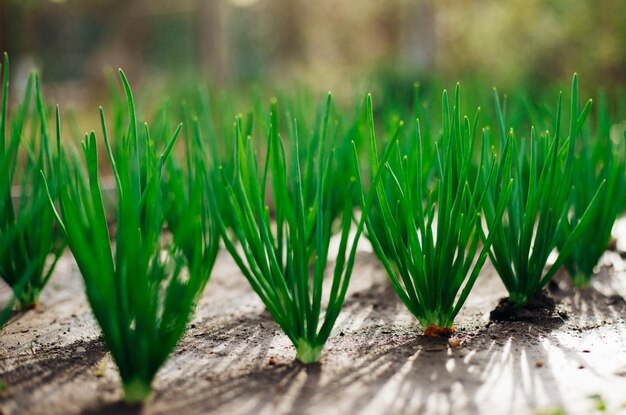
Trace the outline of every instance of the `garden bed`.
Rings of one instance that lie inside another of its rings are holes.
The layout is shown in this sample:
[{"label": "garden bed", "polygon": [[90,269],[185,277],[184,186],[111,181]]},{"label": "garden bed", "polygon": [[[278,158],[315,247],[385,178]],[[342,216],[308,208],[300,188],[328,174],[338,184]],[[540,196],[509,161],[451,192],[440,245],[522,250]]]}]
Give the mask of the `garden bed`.
[{"label": "garden bed", "polygon": [[82,290],[81,277],[69,253],[65,254],[42,297],[42,308],[15,317],[7,324],[0,340],[0,378],[4,384],[0,397],[0,414],[117,414],[122,413],[173,414],[227,413],[231,414],[320,413],[410,413],[433,414],[447,413],[532,414],[561,409],[568,414],[588,414],[603,406],[611,413],[625,412],[626,394],[626,306],[622,298],[626,295],[626,264],[615,251],[604,256],[602,270],[594,279],[590,290],[575,292],[563,271],[558,273],[550,292],[557,302],[557,313],[533,322],[489,322],[489,313],[506,293],[494,269],[487,263],[457,321],[458,333],[452,340],[424,338],[417,322],[397,298],[378,262],[369,251],[360,250],[345,305],[324,352],[321,365],[304,366],[294,361],[295,353],[289,340],[278,328],[225,251],[220,253],[210,282],[184,338],[156,378],[153,397],[143,408],[124,405],[117,371],[101,340]]}]

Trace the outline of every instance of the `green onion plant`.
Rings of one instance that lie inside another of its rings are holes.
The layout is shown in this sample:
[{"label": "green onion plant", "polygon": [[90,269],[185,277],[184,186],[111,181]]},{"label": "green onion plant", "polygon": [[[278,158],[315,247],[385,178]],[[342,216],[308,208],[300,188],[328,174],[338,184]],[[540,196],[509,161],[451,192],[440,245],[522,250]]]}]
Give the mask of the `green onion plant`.
[{"label": "green onion plant", "polygon": [[[442,135],[434,146],[436,152],[435,171],[432,184],[425,183],[424,166],[424,149],[432,147],[424,145],[418,119],[415,135],[410,146],[395,145],[390,162],[384,163],[378,160],[371,97],[368,101],[372,178],[381,170],[387,179],[375,186],[376,196],[371,215],[381,218],[377,221],[367,220],[367,226],[370,240],[387,273],[396,292],[409,311],[417,318],[428,336],[448,335],[454,331],[454,320],[469,294],[488,255],[493,238],[493,231],[485,238],[481,213],[486,199],[486,190],[494,178],[481,178],[476,172],[474,157],[476,153],[478,112],[471,122],[468,117],[461,117],[460,100],[460,88],[457,83],[452,111],[446,91],[442,97],[443,127]],[[496,230],[513,184],[509,183],[501,191],[500,200],[494,212],[485,225]],[[490,157],[484,154],[477,167],[488,165],[491,170],[496,162],[495,153]],[[508,158],[505,152],[501,157]]]},{"label": "green onion plant", "polygon": [[[60,235],[56,230],[54,214],[49,204],[40,171],[44,171],[49,178],[50,191],[56,195],[58,185],[51,142],[51,136],[48,126],[48,116],[37,74],[33,73],[28,80],[23,100],[10,117],[8,113],[9,67],[8,55],[4,53],[2,99],[0,121],[0,277],[13,289],[14,297],[21,309],[38,307],[40,294],[52,275],[54,268],[64,249],[64,244]],[[14,183],[20,192],[15,204],[12,190]],[[34,89],[34,109],[31,109]]]},{"label": "green onion plant", "polygon": [[100,110],[104,142],[117,188],[117,228],[114,245],[110,239],[99,178],[97,142],[95,132],[90,132],[83,143],[87,180],[82,169],[70,167],[63,157],[61,169],[66,185],[60,189],[57,216],[82,275],[89,303],[101,329],[103,338],[119,370],[127,402],[141,402],[149,397],[154,376],[182,336],[195,304],[207,282],[217,249],[218,240],[204,194],[195,189],[185,192],[186,210],[178,219],[171,239],[164,234],[167,199],[162,193],[163,169],[181,128],[177,128],[160,157],[156,155],[147,125],[139,132],[132,93],[125,75],[120,71],[126,97],[129,126],[114,156],[102,108]]},{"label": "green onion plant", "polygon": [[583,288],[589,285],[595,267],[606,250],[611,236],[611,232],[616,219],[622,208],[620,201],[626,190],[625,136],[619,133],[617,137],[611,137],[612,125],[605,96],[599,96],[595,129],[588,128],[582,130],[581,141],[574,165],[571,215],[559,244],[559,249],[563,249],[565,241],[580,221],[601,184],[605,183],[602,189],[597,196],[597,208],[592,210],[589,214],[590,225],[581,232],[564,264],[573,281],[574,286]]},{"label": "green onion plant", "polygon": [[[305,364],[317,362],[342,307],[354,265],[358,241],[362,231],[367,205],[363,206],[364,215],[359,221],[354,235],[350,235],[353,213],[352,193],[355,189],[356,151],[353,150],[352,174],[343,178],[343,211],[340,219],[339,246],[329,287],[324,284],[329,261],[332,220],[333,193],[330,188],[335,163],[334,152],[327,147],[327,133],[331,101],[329,94],[318,140],[311,140],[304,157],[315,166],[308,176],[303,170],[304,163],[299,146],[299,128],[294,120],[286,149],[279,133],[277,102],[272,103],[265,161],[260,167],[252,143],[252,138],[244,135],[241,118],[237,118],[235,129],[236,142],[235,177],[221,173],[214,182],[213,195],[222,188],[229,203],[220,207],[220,225],[225,245],[254,290],[259,296],[269,312],[296,348],[296,359]],[[229,229],[222,218],[225,210],[232,223]],[[270,215],[270,203],[274,208],[274,216]],[[217,209],[218,198],[214,196],[213,202]],[[323,303],[326,309],[322,316]]]},{"label": "green onion plant", "polygon": [[[502,186],[513,177],[513,186],[501,224],[490,230],[494,236],[490,251],[490,258],[508,291],[510,303],[516,308],[524,306],[531,296],[539,292],[552,278],[558,269],[563,265],[582,234],[590,228],[599,199],[596,192],[590,199],[590,203],[579,206],[577,223],[571,229],[567,218],[572,204],[571,190],[574,177],[576,142],[591,107],[591,99],[580,111],[578,100],[578,78],[574,74],[571,90],[571,104],[569,133],[564,140],[561,135],[562,96],[559,97],[554,133],[547,132],[539,134],[531,127],[530,139],[521,139],[512,128],[507,135],[505,129],[506,121],[495,88],[494,93],[498,127],[503,147],[510,147],[511,163],[501,163],[496,166],[484,165],[480,173],[484,177],[495,175],[496,180],[491,181],[483,209],[487,223],[496,223],[502,201]],[[558,256],[552,265],[545,269],[549,257],[566,231]]]}]

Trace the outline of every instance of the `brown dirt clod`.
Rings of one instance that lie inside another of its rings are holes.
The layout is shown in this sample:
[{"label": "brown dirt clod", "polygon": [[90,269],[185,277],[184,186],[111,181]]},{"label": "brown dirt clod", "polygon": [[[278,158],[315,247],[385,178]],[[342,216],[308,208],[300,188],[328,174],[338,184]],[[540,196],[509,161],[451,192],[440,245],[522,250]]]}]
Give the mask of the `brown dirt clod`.
[{"label": "brown dirt clod", "polygon": [[456,332],[456,328],[454,325],[450,328],[437,326],[431,323],[424,331],[424,335],[427,337],[448,337]]}]

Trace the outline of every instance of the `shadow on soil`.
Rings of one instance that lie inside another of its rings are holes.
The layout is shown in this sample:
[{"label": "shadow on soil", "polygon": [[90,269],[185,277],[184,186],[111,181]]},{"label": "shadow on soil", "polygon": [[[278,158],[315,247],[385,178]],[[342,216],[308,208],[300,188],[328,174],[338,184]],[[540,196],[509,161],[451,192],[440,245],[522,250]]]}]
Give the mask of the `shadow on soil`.
[{"label": "shadow on soil", "polygon": [[[580,369],[595,370],[587,365],[580,351],[562,342],[562,335],[623,321],[626,304],[622,298],[604,294],[596,288],[576,292],[561,276],[551,294],[570,319],[549,318],[530,323],[522,321],[485,322],[458,332],[461,348],[451,347],[447,339],[436,339],[423,337],[416,323],[396,323],[401,304],[389,284],[378,283],[347,298],[344,311],[327,346],[322,364],[305,366],[289,359],[294,357],[283,350],[271,350],[276,336],[283,336],[267,312],[240,313],[203,321],[193,326],[157,377],[153,399],[143,407],[129,406],[120,402],[102,402],[83,410],[82,414],[137,414],[144,411],[151,414],[226,412],[257,414],[273,412],[282,413],[313,413],[323,409],[346,413],[373,412],[402,413],[420,413],[435,410],[439,413],[480,412],[482,397],[505,393],[500,399],[514,412],[516,401],[528,402],[532,408],[538,393],[549,394],[557,406],[564,404],[548,350],[556,348]],[[0,357],[0,377],[22,396],[44,384],[69,381],[97,363],[106,353],[100,340],[89,342],[78,342],[66,348],[50,348],[42,359],[24,350],[25,363],[3,371]],[[74,353],[80,347],[85,348],[85,354]],[[490,310],[481,310],[486,316]]]},{"label": "shadow on soil", "polygon": [[[389,285],[379,284],[346,300],[346,309],[359,308],[362,328],[331,338],[322,365],[304,366],[296,362],[274,362],[268,358],[269,346],[274,335],[269,336],[262,334],[276,327],[266,313],[237,321],[232,324],[201,335],[203,342],[183,346],[180,353],[204,355],[231,356],[227,364],[218,358],[195,363],[188,356],[178,369],[182,374],[161,383],[149,408],[151,413],[200,413],[220,409],[237,408],[237,412],[255,414],[276,410],[282,413],[311,413],[321,403],[337,402],[337,411],[348,410],[352,413],[375,409],[393,413],[424,412],[434,409],[452,414],[459,410],[478,411],[480,395],[489,393],[504,382],[510,382],[507,399],[513,411],[515,401],[533,402],[538,391],[548,391],[557,404],[563,403],[558,391],[558,382],[553,373],[546,346],[557,347],[572,360],[584,366],[578,351],[564,346],[552,332],[565,324],[565,320],[551,318],[544,321],[490,323],[474,331],[458,333],[463,345],[459,350],[450,347],[447,339],[426,338],[420,334],[417,325],[402,329],[389,329],[389,324],[375,324],[383,318],[391,318],[400,305]],[[252,361],[247,365],[239,365],[242,360]],[[592,302],[596,300],[593,296],[587,301]],[[348,364],[340,359],[350,359]],[[258,330],[260,324],[265,330]]]},{"label": "shadow on soil", "polygon": [[[35,348],[25,347],[23,352],[17,358],[18,364],[12,364],[10,369],[4,369],[6,358],[0,358],[0,379],[8,385],[6,389],[0,396],[0,402],[14,398],[18,395],[27,395],[32,391],[50,383],[65,383],[93,368],[106,352],[105,346],[99,338],[88,341],[81,340],[64,347],[51,347],[39,346]],[[16,360],[16,356],[12,356],[12,360]]]}]

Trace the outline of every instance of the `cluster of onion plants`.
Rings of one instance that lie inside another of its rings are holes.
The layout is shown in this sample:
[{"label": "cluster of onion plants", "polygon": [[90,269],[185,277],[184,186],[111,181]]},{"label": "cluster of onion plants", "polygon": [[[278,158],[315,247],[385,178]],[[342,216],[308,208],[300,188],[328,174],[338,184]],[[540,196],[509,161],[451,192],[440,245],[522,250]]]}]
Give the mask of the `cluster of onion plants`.
[{"label": "cluster of onion plants", "polygon": [[[354,149],[350,176],[337,175],[333,151],[327,145],[328,123],[331,106],[330,95],[327,102],[318,138],[309,140],[305,152],[300,147],[300,129],[293,119],[286,147],[280,133],[277,101],[272,104],[267,136],[265,161],[260,165],[252,145],[252,138],[244,134],[241,118],[236,119],[235,132],[235,175],[221,174],[215,182],[215,187],[225,189],[228,202],[225,206],[217,206],[217,198],[212,199],[221,212],[219,216],[224,243],[252,287],[259,296],[274,319],[296,347],[296,359],[306,364],[318,361],[343,304],[354,265],[358,241],[362,232],[369,204],[363,204],[363,213],[354,234],[350,233],[353,215],[352,193],[357,187],[358,163]],[[330,284],[325,284],[330,251],[330,239],[335,225],[332,207],[336,193],[329,191],[333,178],[343,177],[342,213],[338,224],[340,240]],[[229,228],[223,220],[224,210],[232,220]],[[313,162],[308,174],[306,166]],[[270,215],[270,203],[275,213]]]},{"label": "cluster of onion plants", "polygon": [[[217,253],[218,237],[205,194],[193,185],[182,196],[186,211],[178,216],[170,238],[165,235],[168,199],[163,193],[164,166],[180,132],[180,125],[170,137],[162,154],[158,156],[152,139],[147,125],[138,126],[132,93],[124,74],[120,72],[126,96],[128,127],[114,153],[109,137],[104,112],[101,108],[102,135],[117,188],[116,234],[113,245],[110,237],[99,174],[97,140],[94,131],[88,134],[83,143],[84,167],[73,165],[66,156],[59,159],[59,172],[66,186],[59,188],[57,218],[83,277],[86,294],[107,346],[119,370],[126,401],[144,401],[150,394],[153,378],[181,337],[196,303],[206,284]],[[200,167],[194,174],[200,184],[208,178]]]},{"label": "cluster of onion plants", "polygon": [[[510,148],[510,163],[500,161],[497,165],[484,164],[480,170],[480,174],[486,183],[492,175],[497,179],[490,181],[483,207],[484,216],[488,223],[498,222],[502,200],[503,186],[509,177],[513,179],[513,187],[500,225],[490,230],[493,237],[489,253],[492,262],[508,291],[510,303],[515,307],[522,307],[551,280],[555,273],[565,262],[581,236],[592,226],[599,200],[598,189],[591,185],[593,193],[587,201],[578,206],[575,221],[570,221],[569,215],[573,199],[572,187],[575,166],[576,142],[591,107],[591,99],[580,111],[579,104],[578,80],[575,74],[572,81],[569,134],[563,139],[561,130],[562,96],[559,97],[553,134],[548,131],[539,133],[532,127],[529,140],[521,137],[511,128],[507,133],[505,116],[500,104],[498,94],[494,91],[497,119],[502,148]],[[549,256],[560,243],[560,247],[556,261],[545,269]]]},{"label": "cluster of onion plants", "polygon": [[[0,277],[12,288],[15,300],[21,309],[28,309],[38,306],[41,292],[49,280],[57,262],[63,251],[64,245],[60,235],[56,232],[54,214],[48,202],[40,170],[48,174],[51,193],[56,194],[58,187],[58,181],[55,173],[54,158],[51,142],[52,138],[48,124],[48,115],[37,74],[33,73],[28,79],[22,101],[9,116],[8,100],[9,84],[9,57],[4,53],[1,112],[0,119]],[[18,191],[20,195],[14,195],[14,188]],[[58,116],[57,118],[57,141],[58,137]],[[12,301],[6,309],[12,308]]]},{"label": "cluster of onion plants", "polygon": [[[509,119],[494,89],[498,140],[489,128],[481,128],[480,108],[470,117],[463,115],[459,84],[452,99],[443,91],[440,124],[432,109],[424,107],[416,86],[411,122],[405,125],[397,115],[398,107],[383,108],[376,122],[371,96],[356,105],[352,114],[334,109],[329,98],[313,112],[311,97],[285,96],[288,110],[281,112],[275,99],[268,110],[256,95],[252,100],[253,111],[232,121],[228,98],[217,97],[219,105],[213,107],[205,90],[193,95],[178,114],[165,102],[151,124],[139,123],[129,83],[121,70],[122,90],[112,76],[113,116],[109,124],[100,108],[102,140],[92,131],[84,139],[82,157],[61,149],[61,114],[56,111],[56,155],[52,149],[47,110],[36,73],[28,80],[23,100],[8,117],[8,57],[4,57],[0,127],[0,276],[11,286],[22,309],[34,306],[67,242],[83,277],[86,294],[107,346],[119,370],[126,401],[143,401],[150,395],[153,379],[180,339],[215,264],[220,238],[254,291],[296,349],[296,358],[304,364],[318,361],[341,311],[355,264],[359,236],[365,233],[401,301],[420,323],[426,335],[448,335],[488,258],[508,290],[510,303],[520,308],[547,284],[562,265],[568,269],[576,286],[586,286],[608,242],[626,185],[625,142],[612,136],[608,110],[602,99],[595,129],[585,124],[592,102],[579,109],[577,76],[573,77],[568,134],[562,134],[562,97],[558,101],[552,132],[530,128],[528,139],[506,123],[521,128],[525,107],[516,107]],[[107,209],[97,149],[102,142],[115,183],[114,208]],[[545,113],[529,111],[531,122],[542,125]],[[359,154],[369,149],[369,165],[359,165]],[[16,204],[11,191],[16,183],[21,192]],[[380,131],[389,139],[378,152]],[[1,324],[11,310],[11,303],[0,315]],[[547,267],[549,255],[557,250],[556,261]],[[179,135],[184,137],[180,154],[176,150]],[[331,249],[331,238],[337,238],[337,250]]]},{"label": "cluster of onion plants", "polygon": [[[460,100],[460,88],[457,84],[452,111],[446,91],[442,97],[443,132],[435,144],[435,172],[429,184],[429,176],[424,174],[424,159],[432,159],[430,154],[424,155],[424,149],[434,147],[424,145],[418,120],[410,146],[402,146],[392,141],[393,152],[389,163],[378,161],[371,98],[368,97],[368,115],[370,135],[372,178],[381,171],[384,178],[378,185],[372,184],[376,194],[371,215],[379,220],[366,220],[369,238],[389,277],[394,289],[407,308],[419,321],[427,335],[445,335],[454,331],[454,319],[464,303],[489,253],[495,229],[499,226],[512,184],[505,182],[495,213],[484,224],[481,212],[484,207],[488,187],[495,181],[493,175],[484,178],[477,174],[473,159],[476,153],[478,112],[471,123],[468,117],[461,117]],[[477,167],[492,170],[496,164],[496,155],[489,156],[484,153]],[[500,157],[507,161],[508,155],[506,148]],[[492,230],[486,237],[483,226]],[[489,146],[484,140],[483,149]]]}]

